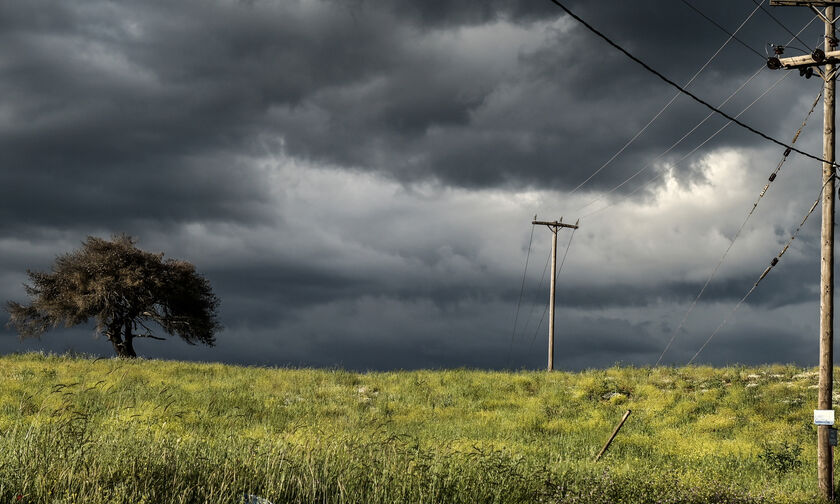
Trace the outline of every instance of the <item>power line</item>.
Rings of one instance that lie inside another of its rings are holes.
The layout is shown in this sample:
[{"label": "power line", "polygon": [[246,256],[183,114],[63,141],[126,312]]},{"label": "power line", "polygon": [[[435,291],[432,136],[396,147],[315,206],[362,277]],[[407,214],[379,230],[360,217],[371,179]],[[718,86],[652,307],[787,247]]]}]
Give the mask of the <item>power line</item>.
[{"label": "power line", "polygon": [[763,6],[763,1],[758,3],[758,0],[752,0],[755,4],[759,6],[763,12],[769,16],[772,20],[782,28],[789,34],[793,36],[793,38],[801,43],[807,52],[811,52],[811,48],[804,42],[799,38],[798,34],[795,34],[784,24],[768,10]]},{"label": "power line", "polygon": [[715,107],[679,85],[635,56],[575,14],[558,0],[549,0],[562,9],[570,16],[607,43],[660,79],[683,93],[704,106],[733,122],[739,126],[767,140],[787,149],[790,148],[791,150],[811,159],[833,166],[838,166],[836,163],[828,161],[822,158],[798,149],[782,142],[740,121],[734,117]]},{"label": "power line", "polygon": [[[545,278],[551,258],[551,249],[547,253],[546,259],[543,271],[539,281],[537,289],[542,290]],[[524,326],[522,330],[523,335],[527,333],[527,330],[531,320],[534,318],[534,314],[536,311],[535,305],[532,305]]]},{"label": "power line", "polygon": [[[597,197],[579,209],[574,213],[578,214],[587,207],[602,200],[629,182],[641,173],[652,167],[654,163],[672,150],[715,114],[711,111],[707,116],[667,149],[660,154],[655,158],[622,182],[603,194]],[[587,214],[582,215],[582,218],[598,213],[609,208],[633,195],[641,189],[648,186],[663,175],[660,174],[652,178],[647,182],[618,201]],[[720,103],[719,108],[727,103],[735,96],[765,68],[765,65],[761,65],[752,76],[739,86],[727,99]],[[799,30],[800,35],[819,17],[815,16]],[[783,79],[779,78],[770,89],[776,86]],[[718,132],[711,136],[701,146],[712,139]],[[755,103],[755,102],[740,112],[739,115],[741,114]],[[698,145],[692,152],[696,151],[699,147]],[[793,42],[792,38],[789,42]],[[677,96],[681,93],[677,92]]]},{"label": "power line", "polygon": [[[643,172],[652,167],[654,163],[669,153],[687,138],[715,114],[710,112],[706,117],[689,130],[678,140],[648,163],[617,185],[605,193],[600,195],[585,205],[579,208],[575,213],[579,214],[584,209],[604,199],[614,192],[622,187]],[[750,83],[765,67],[764,64],[757,69],[755,73],[751,76],[728,97],[718,106],[725,105]],[[585,214],[584,217],[608,208],[613,205],[609,205],[589,214]]]},{"label": "power line", "polygon": [[[524,292],[527,272],[535,226],[532,224],[527,251],[525,264],[521,286],[520,292],[515,311],[513,326],[508,352],[507,364],[510,365],[510,358],[514,341],[519,313]],[[534,217],[536,221],[536,214]]]},{"label": "power line", "polygon": [[[719,269],[749,220],[754,213],[759,203],[763,198],[785,162],[788,158],[789,152],[785,151],[775,169],[771,174],[750,210],[738,229],[718,262],[695,298],[689,307],[678,326],[674,331],[668,343],[656,362],[655,365],[659,365],[665,355],[671,346],[701,297],[712,280],[716,275]],[[794,136],[791,143],[795,143],[819,101],[823,91],[820,91]]]},{"label": "power line", "polygon": [[[766,56],[762,54],[731,33],[725,28],[686,0],[680,0],[686,5],[726,34],[730,36],[730,38],[738,42],[744,47],[756,54],[762,61],[766,61]],[[759,3],[758,2],[756,10],[763,4]]]},{"label": "power line", "polygon": [[[582,216],[584,218],[600,212],[628,199],[641,190],[648,187],[655,181],[663,176],[667,172],[663,172],[652,177],[646,182],[618,200],[611,203],[606,206]],[[730,125],[733,121],[729,121],[722,126],[708,137],[702,142],[674,163],[674,166],[678,165],[712,140]],[[735,117],[739,117],[742,115],[777,86],[782,81],[790,76],[790,73],[786,73],[779,78],[771,87],[766,90],[738,113]],[[650,167],[650,164],[639,170],[617,187],[614,190],[621,186],[640,173]]]},{"label": "power line", "polygon": [[817,207],[827,184],[838,176],[834,173],[821,187],[820,192],[816,200],[801,222],[777,256],[772,259],[770,264],[763,272],[758,279],[742,298],[738,302],[715,330],[687,363],[686,365],[691,365],[708,344],[720,331],[725,325],[729,319],[755,290],[759,284],[778,263],[781,258],[788,249],[809,217]]},{"label": "power line", "polygon": [[[604,163],[587,178],[566,194],[569,196],[573,194],[605,168],[629,147],[637,139],[672,105],[681,94],[679,90],[642,128]],[[699,76],[716,58],[736,35],[732,34],[694,74],[684,85],[684,87],[690,86]],[[757,6],[740,24],[734,33],[738,33],[754,15],[758,10]],[[762,64],[762,69],[766,66]],[[766,58],[762,57],[763,61]]]}]

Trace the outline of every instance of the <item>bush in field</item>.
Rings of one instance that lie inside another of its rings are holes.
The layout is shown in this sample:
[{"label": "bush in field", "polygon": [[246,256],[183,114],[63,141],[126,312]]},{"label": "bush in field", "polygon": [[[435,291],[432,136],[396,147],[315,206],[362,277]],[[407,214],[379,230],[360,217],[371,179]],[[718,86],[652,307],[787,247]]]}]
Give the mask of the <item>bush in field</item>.
[{"label": "bush in field", "polygon": [[762,452],[759,456],[769,467],[775,471],[780,479],[786,473],[801,466],[801,461],[799,457],[801,449],[799,446],[789,444],[786,440],[784,442],[765,445]]},{"label": "bush in field", "polygon": [[81,249],[58,257],[50,273],[27,271],[31,285],[23,285],[32,301],[28,306],[9,301],[6,305],[11,317],[8,325],[16,329],[22,338],[39,336],[51,328],[61,325],[69,327],[95,319],[97,332],[104,334],[112,344],[119,357],[136,357],[132,339],[142,337],[164,340],[153,333],[149,325],[160,327],[165,333],[177,335],[190,344],[198,342],[212,346],[215,340],[214,335],[220,326],[217,320],[218,300],[207,280],[197,272],[190,262],[172,259],[163,260],[163,255],[142,251],[135,246],[135,239],[125,235],[117,235],[111,241],[88,236]]}]

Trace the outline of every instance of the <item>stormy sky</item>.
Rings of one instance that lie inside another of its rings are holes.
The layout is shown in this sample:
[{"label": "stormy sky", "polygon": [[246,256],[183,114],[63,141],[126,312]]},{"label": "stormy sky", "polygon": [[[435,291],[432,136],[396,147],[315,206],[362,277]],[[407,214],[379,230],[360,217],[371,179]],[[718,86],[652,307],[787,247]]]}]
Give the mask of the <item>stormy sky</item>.
[{"label": "stormy sky", "polygon": [[[691,313],[687,312],[782,157],[783,149],[714,115],[604,43],[548,0],[493,1],[311,0],[50,1],[13,0],[0,3],[0,299],[25,301],[26,270],[49,270],[56,255],[76,249],[87,236],[134,235],[142,248],[193,262],[222,300],[217,347],[192,347],[176,339],[136,341],[141,356],[277,366],[343,367],[356,370],[466,367],[536,369],[546,362],[549,230],[529,224],[534,217],[580,221],[580,230],[560,232],[556,364],[565,369],[655,363],[673,337],[664,364],[684,365],[726,318],[726,322],[696,360],[708,364],[784,362],[816,365],[819,264],[819,210],[807,221],[789,251],[737,312],[730,312],[789,238],[820,193],[820,165],[795,153],[790,156]],[[620,1],[565,1],[566,5],[632,53],[709,102],[773,137],[789,143],[822,87],[822,80],[765,68],[770,45],[786,45],[785,55],[800,55],[822,44],[823,26],[807,8],[763,6],[752,0]],[[111,345],[90,326],[54,330],[38,340],[20,341],[8,327],[0,331],[0,353],[38,350],[112,355]],[[795,145],[815,155],[822,152],[822,108],[818,105]]]}]

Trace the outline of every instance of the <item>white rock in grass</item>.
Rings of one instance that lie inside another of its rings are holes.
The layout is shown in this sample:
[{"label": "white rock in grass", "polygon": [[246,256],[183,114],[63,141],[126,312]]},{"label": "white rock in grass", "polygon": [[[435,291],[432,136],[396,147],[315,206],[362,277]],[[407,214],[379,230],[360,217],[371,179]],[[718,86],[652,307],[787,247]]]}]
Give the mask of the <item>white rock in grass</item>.
[{"label": "white rock in grass", "polygon": [[243,495],[243,504],[273,504],[269,501],[261,497],[255,495],[247,494],[247,493]]}]

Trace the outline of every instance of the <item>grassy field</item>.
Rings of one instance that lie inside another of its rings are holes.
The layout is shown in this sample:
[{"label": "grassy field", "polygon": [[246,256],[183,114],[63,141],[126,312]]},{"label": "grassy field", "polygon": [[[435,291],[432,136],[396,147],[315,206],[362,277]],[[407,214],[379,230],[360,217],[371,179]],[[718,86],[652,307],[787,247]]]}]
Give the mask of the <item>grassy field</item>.
[{"label": "grassy field", "polygon": [[[510,502],[581,503],[816,503],[814,406],[816,402],[816,372],[789,366],[708,368],[615,368],[574,373],[517,372],[513,373],[466,370],[354,373],[338,370],[276,369],[147,360],[92,359],[28,354],[0,357],[0,503],[237,503],[250,493],[277,503],[503,503]],[[627,408],[634,411],[606,456],[596,464],[593,458]]]}]

